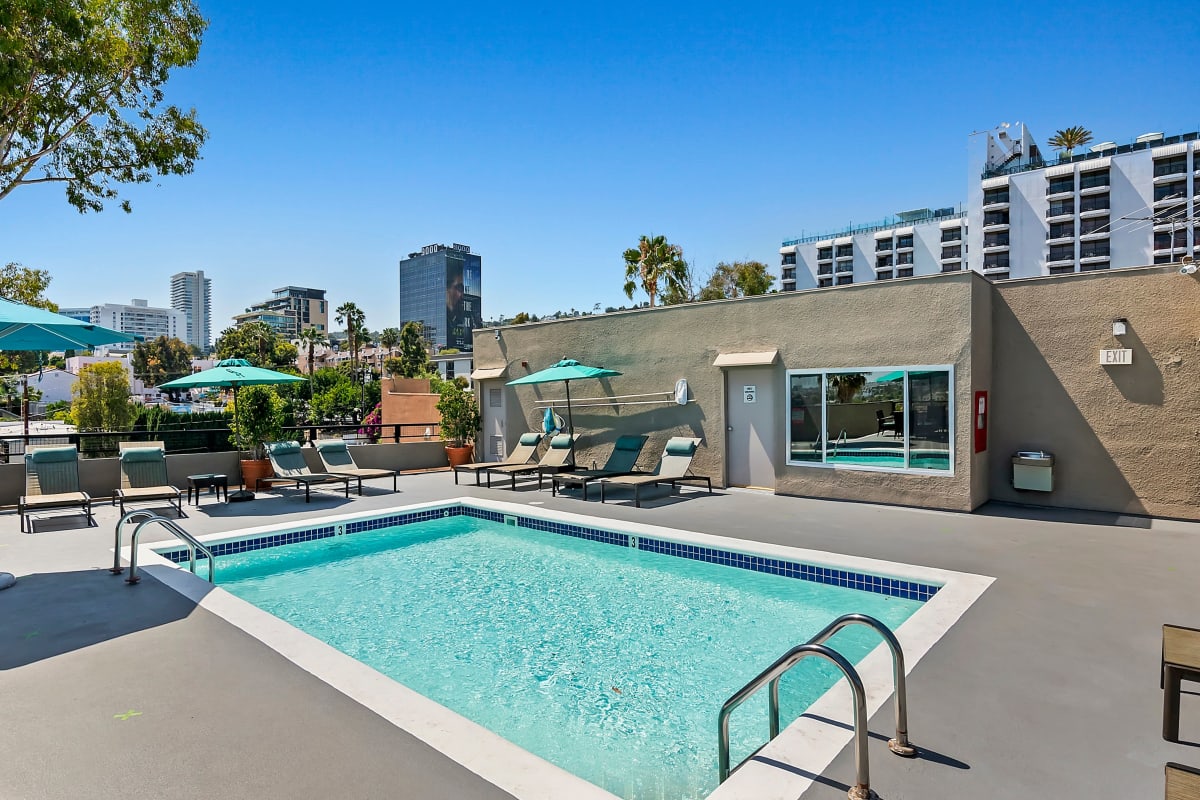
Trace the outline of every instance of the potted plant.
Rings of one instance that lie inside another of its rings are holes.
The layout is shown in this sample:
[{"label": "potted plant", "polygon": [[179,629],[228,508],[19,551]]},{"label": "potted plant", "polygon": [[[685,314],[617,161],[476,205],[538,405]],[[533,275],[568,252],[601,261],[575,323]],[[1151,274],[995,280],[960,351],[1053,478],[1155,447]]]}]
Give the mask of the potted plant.
[{"label": "potted plant", "polygon": [[247,456],[240,461],[244,485],[253,492],[259,478],[270,477],[273,473],[270,462],[266,454],[266,442],[281,440],[286,404],[270,386],[248,386],[240,389],[237,395],[234,413],[230,425],[232,431],[230,441]]},{"label": "potted plant", "polygon": [[441,436],[447,443],[445,447],[451,467],[471,462],[473,442],[481,427],[481,418],[479,408],[474,394],[465,388],[464,383],[457,379],[452,382],[444,382],[439,388],[439,398],[436,407],[441,416],[440,430]]}]

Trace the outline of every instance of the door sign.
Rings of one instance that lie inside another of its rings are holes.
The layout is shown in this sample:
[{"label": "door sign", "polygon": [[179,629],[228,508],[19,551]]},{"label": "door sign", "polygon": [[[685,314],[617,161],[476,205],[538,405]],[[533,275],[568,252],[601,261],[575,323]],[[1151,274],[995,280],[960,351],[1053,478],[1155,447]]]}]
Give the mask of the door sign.
[{"label": "door sign", "polygon": [[754,404],[757,400],[757,389],[756,385],[745,385],[743,388],[743,396],[745,404]]}]

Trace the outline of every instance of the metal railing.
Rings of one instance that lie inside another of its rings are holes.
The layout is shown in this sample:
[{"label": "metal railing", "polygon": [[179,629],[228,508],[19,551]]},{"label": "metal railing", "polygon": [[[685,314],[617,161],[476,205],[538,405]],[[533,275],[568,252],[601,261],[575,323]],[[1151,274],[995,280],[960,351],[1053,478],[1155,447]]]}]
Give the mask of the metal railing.
[{"label": "metal railing", "polygon": [[[231,431],[227,428],[141,430],[35,433],[6,436],[0,442],[0,463],[8,463],[10,456],[23,455],[29,445],[58,444],[76,445],[82,458],[104,458],[117,456],[120,442],[162,441],[167,453],[231,452],[236,449],[230,441]],[[440,438],[440,421],[380,425],[365,425],[361,423],[337,424],[320,423],[283,427],[285,438],[297,438],[304,442],[315,441],[325,435],[359,434],[364,431],[367,438],[380,442],[404,443]]]},{"label": "metal railing", "polygon": [[919,216],[900,215],[858,224],[852,224],[842,229],[814,235],[807,235],[784,241],[782,246],[789,246],[810,243],[842,236],[847,236],[906,226],[945,221],[954,218],[966,218],[967,211],[960,206],[932,210],[928,214]]},{"label": "metal railing", "polygon": [[847,626],[861,624],[876,630],[888,646],[892,655],[895,702],[895,737],[887,743],[892,753],[905,757],[914,757],[918,750],[908,741],[905,665],[902,647],[890,629],[877,619],[863,614],[847,614],[837,618],[804,644],[794,647],[728,699],[723,705],[718,716],[718,775],[720,784],[745,761],[731,768],[729,748],[729,719],[733,711],[766,685],[769,691],[769,742],[780,734],[779,684],[784,674],[805,658],[815,656],[830,662],[841,671],[849,684],[853,695],[853,728],[855,760],[855,783],[848,793],[851,800],[864,800],[871,797],[867,743],[869,736],[865,689],[856,669],[844,657],[823,643]]},{"label": "metal railing", "polygon": [[1157,140],[1130,143],[1106,148],[1093,152],[1089,150],[1068,156],[1064,154],[1056,158],[1033,158],[1012,166],[1005,165],[1000,167],[984,170],[980,177],[984,179],[1005,175],[1010,175],[1044,168],[1050,166],[1073,163],[1155,148],[1161,146],[1200,139],[1200,133],[1194,131]]},{"label": "metal railing", "polygon": [[140,519],[130,538],[129,576],[125,579],[128,584],[137,584],[140,580],[137,571],[138,540],[142,529],[151,524],[160,524],[179,539],[185,543],[189,552],[190,571],[195,574],[197,550],[204,554],[208,563],[208,579],[210,583],[214,582],[215,559],[212,552],[203,544],[175,522],[145,509],[139,509],[127,513],[116,525],[114,545],[114,565],[109,571],[113,574],[121,574],[123,570],[120,564],[121,533],[125,523]]}]

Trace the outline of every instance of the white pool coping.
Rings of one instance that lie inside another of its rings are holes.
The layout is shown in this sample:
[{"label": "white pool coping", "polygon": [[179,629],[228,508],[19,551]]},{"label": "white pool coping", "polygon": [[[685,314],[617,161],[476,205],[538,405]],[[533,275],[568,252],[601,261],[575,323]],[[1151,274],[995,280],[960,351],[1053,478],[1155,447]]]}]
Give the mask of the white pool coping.
[{"label": "white pool coping", "polygon": [[[531,753],[282,620],[191,573],[155,551],[169,548],[161,541],[138,547],[140,569],[279,653],[283,657],[497,787],[522,800],[620,800],[615,795]],[[197,537],[205,544],[252,538],[267,534],[457,505],[727,550],[941,585],[941,589],[894,631],[905,653],[906,675],[994,581],[993,577],[694,532],[495,501],[461,497],[370,512],[329,516]],[[814,781],[805,775],[820,775],[854,736],[850,729],[852,698],[848,683],[841,678],[797,719],[709,795],[710,800],[796,800]],[[883,642],[856,665],[867,694],[868,720],[892,695],[891,653]],[[871,758],[895,758],[879,741],[870,747]],[[922,731],[909,729],[910,738],[919,749]],[[716,732],[714,728],[712,767],[716,769]],[[828,724],[814,717],[837,720],[846,726]],[[853,785],[852,774],[835,778]],[[128,561],[132,549],[124,547],[121,555]],[[180,543],[170,542],[169,550],[179,549]]]}]

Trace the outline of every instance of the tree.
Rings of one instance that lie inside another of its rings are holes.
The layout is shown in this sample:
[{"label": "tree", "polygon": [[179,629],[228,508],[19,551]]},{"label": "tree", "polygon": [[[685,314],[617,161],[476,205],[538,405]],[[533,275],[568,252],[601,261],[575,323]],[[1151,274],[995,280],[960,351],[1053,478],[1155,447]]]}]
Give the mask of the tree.
[{"label": "tree", "polygon": [[335,317],[337,324],[346,326],[347,339],[351,354],[351,363],[357,368],[359,348],[362,340],[360,332],[365,329],[365,315],[354,302],[345,302],[335,310]]},{"label": "tree", "polygon": [[94,430],[124,430],[128,428],[136,411],[130,401],[130,386],[124,365],[114,361],[85,365],[80,369],[79,379],[73,387],[72,415],[81,431]]},{"label": "tree", "polygon": [[689,267],[683,259],[681,246],[668,244],[664,236],[644,236],[640,238],[638,247],[624,251],[626,281],[623,288],[630,300],[639,286],[649,297],[649,303],[652,308],[662,286],[663,290],[669,291],[673,285],[678,287],[684,283]]},{"label": "tree", "polygon": [[296,347],[282,338],[266,323],[256,322],[238,326],[233,326],[221,332],[216,342],[216,351],[218,359],[238,358],[247,360],[258,366],[273,368],[294,365],[298,356]]},{"label": "tree", "polygon": [[686,263],[679,271],[676,280],[668,282],[664,290],[661,294],[662,305],[667,306],[687,303],[696,301],[696,295],[694,287],[694,273],[691,265]]},{"label": "tree", "polygon": [[526,312],[519,312],[514,316],[510,322],[511,325],[516,325],[525,324],[531,321],[530,315]]},{"label": "tree", "polygon": [[0,297],[21,303],[57,312],[59,306],[44,297],[44,293],[52,279],[48,271],[26,267],[16,262],[10,262],[0,269]]},{"label": "tree", "polygon": [[[118,197],[113,183],[146,183],[155,175],[190,174],[208,133],[197,121],[194,108],[186,112],[173,105],[163,107],[163,87],[173,69],[195,63],[207,23],[192,0],[7,0],[0,15],[0,173],[0,200],[19,186],[53,183],[65,184],[67,201],[81,212],[102,210],[104,201]],[[120,204],[128,212],[128,200]]]},{"label": "tree", "polygon": [[830,389],[835,393],[838,404],[850,404],[867,383],[867,376],[862,373],[836,373],[829,376],[828,380]]},{"label": "tree", "polygon": [[243,386],[238,392],[230,423],[231,432],[230,441],[235,447],[249,450],[251,459],[266,458],[265,442],[281,440],[282,436],[282,427],[285,421],[286,404],[272,386],[260,385]]},{"label": "tree", "polygon": [[148,386],[154,386],[190,374],[191,370],[191,353],[187,345],[179,339],[163,335],[149,342],[140,342],[135,345],[131,355],[131,363],[135,377],[139,378]]},{"label": "tree", "polygon": [[1064,151],[1065,155],[1070,158],[1074,149],[1085,145],[1092,141],[1093,136],[1091,131],[1081,126],[1073,126],[1058,131],[1048,142],[1053,147]]},{"label": "tree", "polygon": [[315,367],[315,348],[318,346],[324,346],[329,344],[328,340],[323,331],[313,327],[309,327],[300,331],[299,338],[302,346],[306,348],[307,352],[307,359],[308,373],[311,380]]},{"label": "tree", "polygon": [[415,320],[405,323],[401,331],[400,352],[398,370],[394,373],[406,378],[415,378],[433,370],[433,366],[428,357],[423,336],[423,325]]},{"label": "tree", "polygon": [[392,356],[396,348],[400,345],[402,334],[400,329],[393,327],[386,327],[379,333],[379,343],[381,347],[386,348],[388,357]]},{"label": "tree", "polygon": [[774,278],[765,264],[755,261],[736,261],[732,263],[721,262],[716,266],[698,297],[700,301],[766,294],[774,283]]}]

